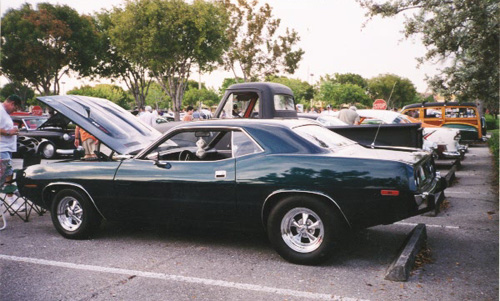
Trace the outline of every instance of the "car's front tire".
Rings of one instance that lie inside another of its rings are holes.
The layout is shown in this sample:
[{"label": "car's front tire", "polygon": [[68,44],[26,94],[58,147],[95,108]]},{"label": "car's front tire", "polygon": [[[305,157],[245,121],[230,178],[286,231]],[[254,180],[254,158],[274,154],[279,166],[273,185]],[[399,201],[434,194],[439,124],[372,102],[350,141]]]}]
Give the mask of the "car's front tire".
[{"label": "car's front tire", "polygon": [[71,239],[79,239],[88,238],[99,226],[101,221],[101,217],[86,195],[77,190],[71,189],[63,189],[56,194],[52,203],[51,210],[51,215],[52,221],[57,231],[64,237]]},{"label": "car's front tire", "polygon": [[338,212],[326,203],[314,197],[305,195],[287,197],[279,201],[277,205],[272,209],[268,219],[267,230],[269,239],[271,243],[280,256],[293,263],[300,264],[318,264],[326,260],[331,256],[335,246],[338,242],[342,233],[345,228],[344,223]]}]

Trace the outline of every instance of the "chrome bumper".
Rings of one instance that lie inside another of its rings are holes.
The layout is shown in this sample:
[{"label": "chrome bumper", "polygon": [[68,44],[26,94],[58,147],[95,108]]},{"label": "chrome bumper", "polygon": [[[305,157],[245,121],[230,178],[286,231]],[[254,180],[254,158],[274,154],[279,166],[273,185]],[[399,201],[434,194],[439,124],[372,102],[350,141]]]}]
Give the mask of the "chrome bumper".
[{"label": "chrome bumper", "polygon": [[414,196],[416,204],[418,205],[418,209],[419,213],[426,212],[435,208],[436,204],[441,203],[444,198],[444,190],[446,187],[446,180],[437,174],[434,180],[433,184],[430,189]]},{"label": "chrome bumper", "polygon": [[453,152],[444,151],[443,153],[442,151],[442,156],[447,159],[461,159],[463,157],[464,153],[464,152],[459,151]]}]

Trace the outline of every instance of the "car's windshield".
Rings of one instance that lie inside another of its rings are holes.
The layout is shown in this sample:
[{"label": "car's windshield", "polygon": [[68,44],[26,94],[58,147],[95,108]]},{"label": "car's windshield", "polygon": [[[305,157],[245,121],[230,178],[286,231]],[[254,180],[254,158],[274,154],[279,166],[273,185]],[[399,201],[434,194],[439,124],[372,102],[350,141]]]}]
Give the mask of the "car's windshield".
[{"label": "car's windshield", "polygon": [[334,151],[336,151],[344,147],[350,145],[357,143],[345,137],[340,135],[333,132],[328,129],[318,125],[306,125],[304,126],[299,126],[292,129],[302,137],[314,144],[322,148],[325,148]]},{"label": "car's windshield", "polygon": [[36,129],[48,119],[44,117],[40,117],[42,118],[37,118],[25,119],[24,122],[28,130],[32,130]]}]

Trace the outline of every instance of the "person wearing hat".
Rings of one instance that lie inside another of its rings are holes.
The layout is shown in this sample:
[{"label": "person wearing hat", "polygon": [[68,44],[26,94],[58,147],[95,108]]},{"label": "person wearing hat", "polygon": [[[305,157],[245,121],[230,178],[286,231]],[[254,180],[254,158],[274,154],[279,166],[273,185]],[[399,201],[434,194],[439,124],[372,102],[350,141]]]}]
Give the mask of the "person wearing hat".
[{"label": "person wearing hat", "polygon": [[[17,136],[19,132],[18,128],[14,126],[13,120],[10,115],[21,108],[22,104],[20,97],[14,94],[9,96],[0,106],[0,186],[6,182],[8,183],[12,181],[13,172],[12,165],[12,153],[17,152]],[[12,195],[8,195],[8,197],[12,197]]]},{"label": "person wearing hat", "polygon": [[327,105],[326,110],[322,111],[321,114],[324,115],[330,115],[330,116],[334,115],[334,113],[331,107],[331,105]]},{"label": "person wearing hat", "polygon": [[356,111],[356,107],[354,106],[349,107],[345,104],[341,106],[342,108],[339,112],[338,117],[340,120],[350,125],[358,125],[360,121],[360,117]]}]

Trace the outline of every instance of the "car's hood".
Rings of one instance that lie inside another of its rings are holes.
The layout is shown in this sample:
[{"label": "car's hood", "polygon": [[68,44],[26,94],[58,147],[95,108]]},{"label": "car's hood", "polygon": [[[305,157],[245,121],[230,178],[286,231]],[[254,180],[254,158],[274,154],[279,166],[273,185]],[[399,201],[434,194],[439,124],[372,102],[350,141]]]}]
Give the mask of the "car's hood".
[{"label": "car's hood", "polygon": [[51,127],[62,128],[66,128],[68,124],[70,121],[68,118],[61,114],[55,114],[50,117],[42,124],[37,128],[41,129]]},{"label": "car's hood", "polygon": [[117,105],[105,99],[83,96],[68,95],[66,96],[46,96],[36,98],[40,101],[66,117],[74,123],[82,128],[91,134],[108,147],[119,154],[133,154],[141,150],[161,135],[158,131],[148,126],[141,122],[129,112]]}]

